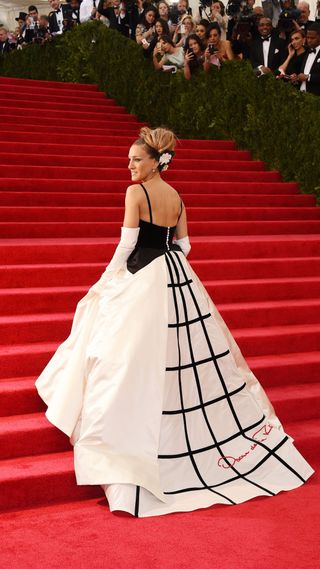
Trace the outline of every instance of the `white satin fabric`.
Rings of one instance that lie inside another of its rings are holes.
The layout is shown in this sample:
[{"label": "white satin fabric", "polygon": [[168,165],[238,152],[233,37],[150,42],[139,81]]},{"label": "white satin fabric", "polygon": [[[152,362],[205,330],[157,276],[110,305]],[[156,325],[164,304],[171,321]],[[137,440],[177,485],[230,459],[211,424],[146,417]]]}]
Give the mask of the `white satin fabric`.
[{"label": "white satin fabric", "polygon": [[[172,291],[179,289],[181,294],[180,309],[188,309],[188,320],[197,317],[195,306],[199,306],[202,313],[210,312],[206,320],[207,331],[216,352],[231,351],[220,365],[229,391],[240,389],[245,381],[246,388],[233,396],[235,409],[243,424],[252,425],[264,415],[264,428],[269,429],[267,445],[274,448],[286,435],[263,388],[248,366],[227,326],[195,273],[181,251],[162,255],[134,274],[123,268],[99,288],[94,285],[77,305],[70,335],[59,347],[36,381],[36,388],[48,407],[46,415],[50,422],[69,436],[74,448],[74,460],[77,484],[100,484],[106,493],[111,510],[121,509],[142,517],[195,509],[218,503],[238,503],[259,495],[268,495],[257,487],[266,485],[275,493],[300,486],[314,471],[294,446],[290,435],[280,450],[281,458],[299,472],[300,480],[272,457],[257,469],[250,484],[243,478],[225,486],[228,497],[222,497],[209,489],[180,492],[180,488],[197,486],[201,477],[223,486],[229,471],[217,463],[220,455],[201,452],[196,456],[200,477],[190,457],[159,460],[158,456],[186,452],[186,429],[183,425],[182,414],[163,414],[163,409],[175,409],[181,398],[175,377],[169,369],[177,359],[176,329],[167,325],[175,321],[177,306],[172,300]],[[207,407],[211,424],[220,439],[226,438],[236,428],[229,409],[223,401]],[[187,419],[193,449],[210,444],[207,427],[198,412],[188,413]],[[202,389],[207,401],[221,394],[221,386],[209,365],[200,369]],[[168,269],[172,258],[179,268],[181,283],[184,272],[193,284],[187,297],[187,286],[168,288],[170,277]],[[199,402],[192,373],[184,372],[183,395],[186,404],[191,407]],[[206,348],[199,324],[190,329],[192,348],[198,360],[204,357]],[[259,446],[236,467],[245,470],[253,467],[267,452]],[[188,363],[190,346],[181,326],[179,355],[183,363]],[[227,451],[237,457],[248,448],[248,440],[237,437]],[[190,300],[193,293],[196,298],[196,305]],[[258,430],[252,428],[251,437]]]}]

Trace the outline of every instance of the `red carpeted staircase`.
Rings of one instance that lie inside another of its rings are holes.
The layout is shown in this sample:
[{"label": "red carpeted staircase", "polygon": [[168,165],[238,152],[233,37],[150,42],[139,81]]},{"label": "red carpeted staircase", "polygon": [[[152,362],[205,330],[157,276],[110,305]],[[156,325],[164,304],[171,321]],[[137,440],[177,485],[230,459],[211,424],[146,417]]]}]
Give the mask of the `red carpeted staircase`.
[{"label": "red carpeted staircase", "polygon": [[[120,235],[125,189],[130,183],[127,167],[128,148],[138,135],[140,123],[93,86],[0,78],[0,105],[2,138],[0,144],[0,236],[1,240],[0,305],[0,499],[3,510],[102,496],[101,488],[76,486],[73,469],[73,458],[68,439],[48,422],[44,415],[45,408],[34,387],[34,381],[58,346],[69,334],[76,303],[99,277],[111,256]],[[296,183],[283,183],[278,172],[267,171],[262,161],[252,161],[249,152],[237,150],[232,141],[201,141],[181,140],[172,166],[165,176],[181,193],[187,207],[192,245],[191,262],[232,331],[250,366],[261,381],[288,433],[294,437],[298,448],[315,468],[319,461],[320,421],[319,349],[320,343],[320,208],[316,207],[314,196],[301,194]]]}]

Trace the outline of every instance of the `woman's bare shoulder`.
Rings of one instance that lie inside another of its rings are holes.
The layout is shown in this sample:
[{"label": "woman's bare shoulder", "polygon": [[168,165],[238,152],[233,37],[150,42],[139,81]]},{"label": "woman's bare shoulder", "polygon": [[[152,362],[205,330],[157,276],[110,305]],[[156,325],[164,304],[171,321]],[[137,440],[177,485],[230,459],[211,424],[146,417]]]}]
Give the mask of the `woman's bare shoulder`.
[{"label": "woman's bare shoulder", "polygon": [[169,191],[173,194],[174,194],[178,197],[180,198],[180,195],[178,191],[172,186],[166,182],[165,181],[165,185],[168,191]]}]

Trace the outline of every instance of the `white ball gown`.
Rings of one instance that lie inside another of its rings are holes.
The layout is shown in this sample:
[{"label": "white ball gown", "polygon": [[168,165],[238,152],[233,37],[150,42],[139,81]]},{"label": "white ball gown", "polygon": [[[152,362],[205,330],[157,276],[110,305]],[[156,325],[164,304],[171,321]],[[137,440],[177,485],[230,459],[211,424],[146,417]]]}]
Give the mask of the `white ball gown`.
[{"label": "white ball gown", "polygon": [[299,487],[315,472],[295,447],[292,438],[285,432],[268,398],[258,380],[248,366],[235,340],[214,304],[180,248],[173,240],[175,227],[168,228],[152,223],[152,211],[147,193],[151,222],[141,220],[138,240],[126,263],[108,280],[101,278],[77,304],[70,335],[58,348],[36,382],[38,393],[47,405],[46,416],[51,423],[69,436],[74,449],[74,462],[77,485],[102,485],[111,510],[124,510],[138,517],[152,516],[207,507],[218,503],[232,505],[260,496],[270,496]]}]

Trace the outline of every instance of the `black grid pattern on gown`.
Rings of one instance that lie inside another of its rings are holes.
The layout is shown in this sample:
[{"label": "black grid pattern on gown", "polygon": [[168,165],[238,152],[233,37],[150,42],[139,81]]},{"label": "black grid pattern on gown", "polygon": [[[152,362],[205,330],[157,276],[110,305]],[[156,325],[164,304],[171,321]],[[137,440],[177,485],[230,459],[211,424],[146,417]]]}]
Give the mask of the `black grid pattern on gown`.
[{"label": "black grid pattern on gown", "polygon": [[[285,434],[275,447],[271,448],[262,442],[247,435],[246,432],[261,424],[265,419],[264,415],[257,421],[244,428],[241,423],[233,404],[232,397],[246,387],[245,383],[240,387],[229,392],[218,362],[229,355],[229,350],[216,355],[206,327],[206,320],[210,315],[202,314],[193,288],[193,282],[187,274],[180,257],[180,253],[169,251],[165,253],[169,277],[168,287],[173,297],[173,303],[175,308],[176,322],[168,325],[176,328],[176,336],[178,361],[176,366],[167,368],[167,371],[176,370],[179,387],[180,408],[175,410],[163,410],[163,415],[180,413],[182,416],[187,453],[164,455],[158,454],[158,460],[174,460],[184,456],[189,458],[195,473],[200,482],[199,486],[182,488],[172,491],[164,491],[164,494],[175,494],[200,490],[208,490],[224,498],[227,503],[236,504],[227,495],[218,492],[218,488],[227,492],[228,484],[241,478],[244,483],[252,485],[268,495],[274,495],[274,492],[248,477],[257,470],[271,457],[277,460],[294,475],[304,482],[302,476],[283,459],[277,452],[289,439]],[[191,332],[191,326],[196,322],[201,324],[203,335],[203,342],[206,342],[211,356],[205,361],[211,361],[215,371],[215,377],[219,378],[223,392],[223,396],[207,401],[203,401],[202,387],[198,369],[202,364],[204,360],[197,361],[192,343]],[[266,455],[247,472],[240,472],[224,455],[222,445],[241,436],[253,444],[258,445],[266,451]],[[226,462],[232,475],[227,479],[217,484],[207,484],[194,458],[195,455],[211,451],[214,447]],[[222,441],[217,439],[207,414],[207,408],[224,399],[228,405],[228,411],[232,416],[237,429],[232,435]],[[188,414],[201,409],[203,420],[212,438],[212,445],[193,449],[190,442],[186,418]],[[182,385],[182,373],[187,368],[192,369],[200,404],[189,408],[184,406],[184,395]],[[189,350],[190,360],[187,366],[181,364],[180,333],[182,327],[185,327]],[[198,318],[188,318],[188,303],[186,299],[186,286],[193,303]],[[183,308],[183,321],[179,315],[179,306]]]}]

